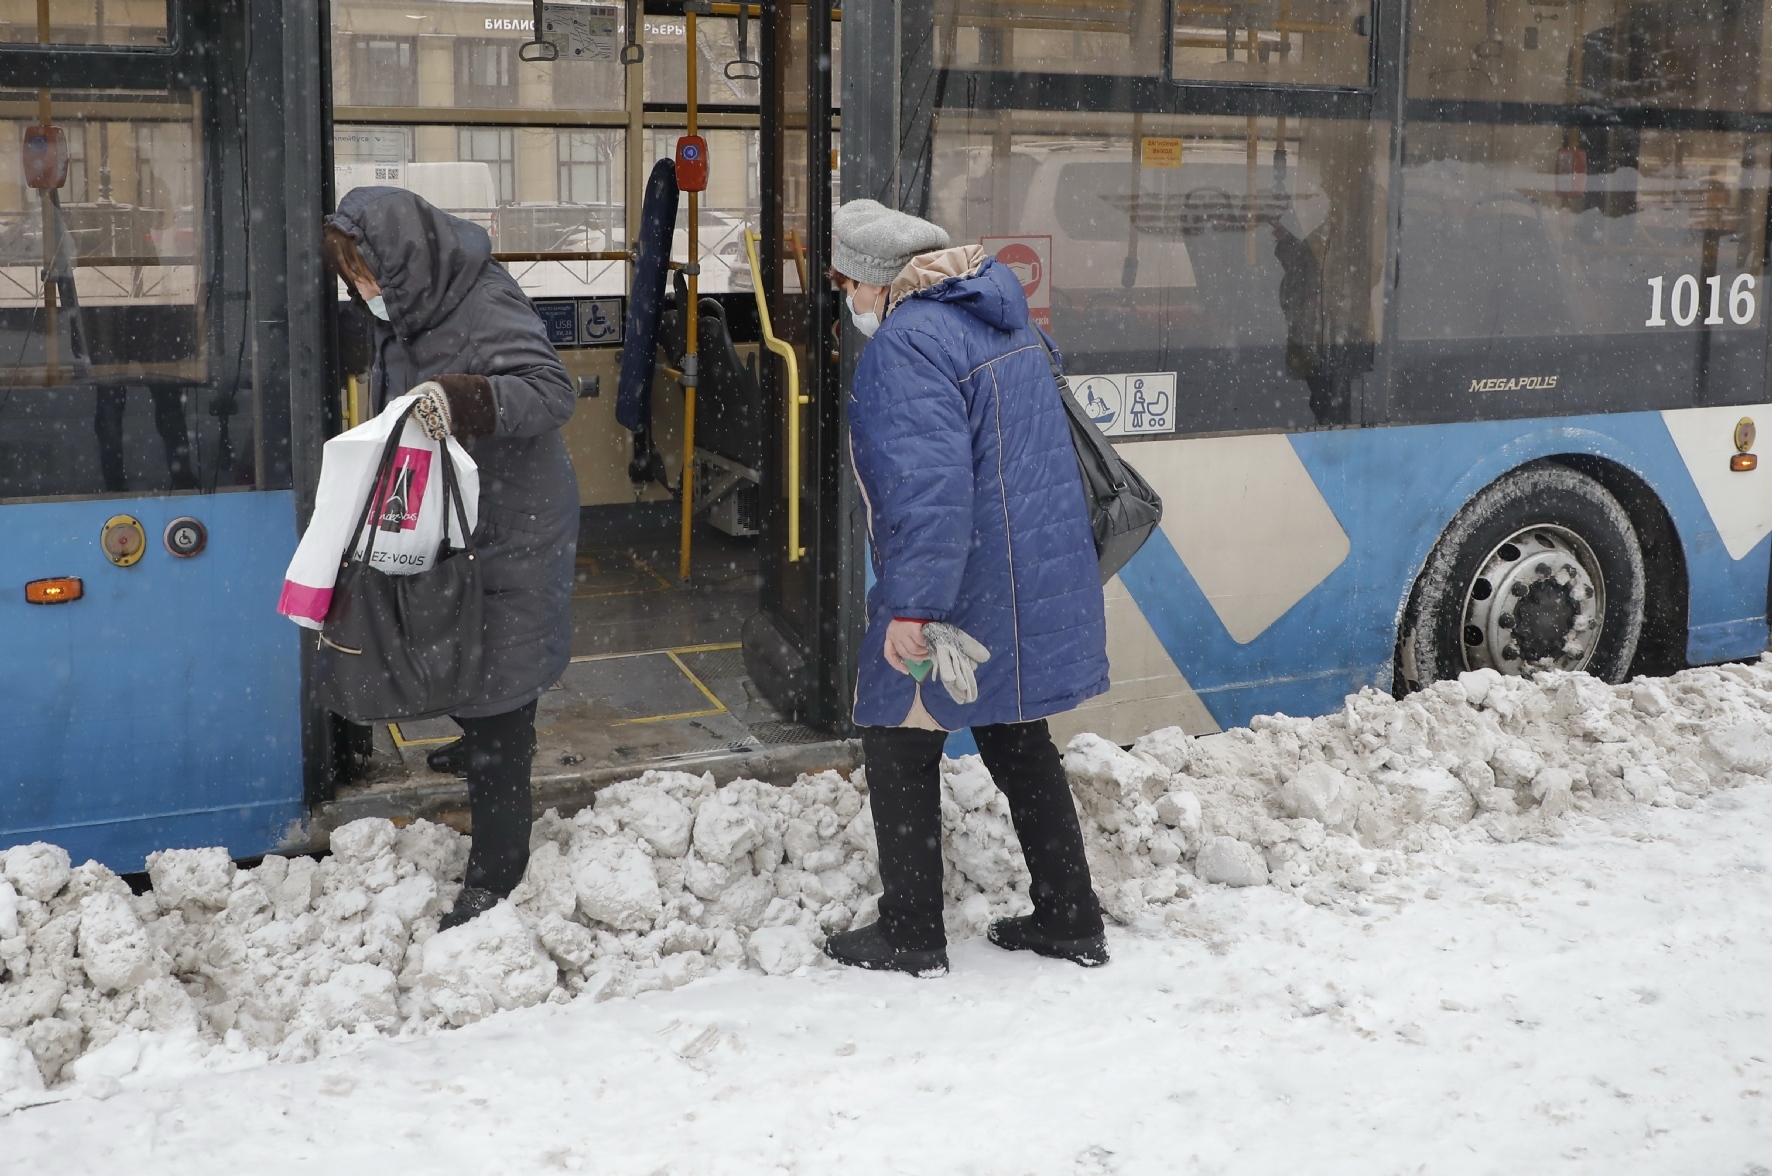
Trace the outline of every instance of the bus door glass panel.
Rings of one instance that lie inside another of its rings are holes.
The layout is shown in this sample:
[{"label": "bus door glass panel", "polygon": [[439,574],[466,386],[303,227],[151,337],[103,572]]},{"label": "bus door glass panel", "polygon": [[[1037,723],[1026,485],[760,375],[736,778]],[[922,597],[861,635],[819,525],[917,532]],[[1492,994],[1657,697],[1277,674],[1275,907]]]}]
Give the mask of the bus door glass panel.
[{"label": "bus door glass panel", "polygon": [[1342,0],[1173,0],[1171,75],[1174,81],[1306,85],[1358,88],[1370,85],[1372,5]]},{"label": "bus door glass panel", "polygon": [[[775,125],[764,132],[774,134],[773,172],[762,181],[771,188],[760,256],[774,332],[796,351],[803,395],[817,397],[808,374],[813,371],[812,298],[827,296],[824,275],[813,271],[818,254],[809,239],[810,201],[816,194],[811,186],[806,6],[786,6],[775,19],[774,69],[764,83],[778,86],[774,101]],[[773,357],[763,364],[766,413],[779,424],[774,428],[773,470],[764,473],[777,489],[764,495],[763,557],[764,565],[763,607],[796,629],[803,641],[812,642],[819,622],[814,612],[816,560],[788,560],[787,496],[800,498],[800,546],[813,547],[818,519],[813,457],[817,437],[815,405],[801,406],[799,437],[802,475],[798,486],[788,485],[787,380],[785,364]]]},{"label": "bus door glass panel", "polygon": [[58,190],[28,187],[21,160],[27,127],[38,123],[36,94],[17,93],[0,98],[0,365],[0,498],[163,492],[249,485],[254,481],[252,413],[234,392],[243,355],[218,365],[210,340],[218,311],[207,253],[202,124],[197,103],[189,93],[57,92],[51,95],[52,124],[62,129],[69,158],[67,180]]},{"label": "bus door glass panel", "polygon": [[48,34],[45,38],[39,20],[39,4],[14,1],[0,7],[0,44],[41,44],[162,49],[169,45],[168,0],[47,0]]},{"label": "bus door glass panel", "polygon": [[[1070,373],[1081,375],[1163,374],[1137,415],[1129,403],[1108,430],[1115,435],[1305,428],[1350,423],[1353,385],[1370,370],[1379,321],[1375,290],[1383,265],[1382,225],[1385,134],[1366,121],[1293,118],[1129,115],[1055,116],[1021,111],[940,115],[933,156],[931,213],[958,241],[987,242],[994,253],[1018,244],[1032,250],[1048,272],[1019,269],[1038,319],[1045,313]],[[1105,386],[1091,409],[1101,420],[1114,409]]]},{"label": "bus door glass panel", "polygon": [[1772,141],[1757,133],[1654,128],[1646,111],[1742,111],[1756,104],[1765,39],[1760,10],[1743,5],[1537,4],[1461,0],[1412,8],[1396,305],[1397,341],[1389,416],[1399,420],[1475,419],[1757,401],[1765,387],[1763,296],[1768,159]]}]

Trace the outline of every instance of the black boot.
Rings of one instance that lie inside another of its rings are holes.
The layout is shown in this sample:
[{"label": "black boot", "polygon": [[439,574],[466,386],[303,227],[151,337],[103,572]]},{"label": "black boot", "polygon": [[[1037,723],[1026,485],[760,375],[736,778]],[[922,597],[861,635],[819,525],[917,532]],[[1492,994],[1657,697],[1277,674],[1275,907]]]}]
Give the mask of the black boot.
[{"label": "black boot", "polygon": [[887,940],[880,924],[876,922],[860,928],[828,936],[824,949],[826,956],[840,963],[871,970],[896,971],[927,978],[943,976],[950,970],[946,948],[931,950],[908,950],[895,948]]},{"label": "black boot", "polygon": [[497,906],[503,898],[494,892],[476,887],[464,886],[459,893],[452,910],[443,916],[439,923],[439,931],[446,931],[466,923]]},{"label": "black boot", "polygon": [[997,920],[990,925],[988,935],[990,942],[1009,951],[1029,950],[1046,957],[1068,960],[1085,967],[1097,967],[1106,964],[1109,959],[1104,936],[1098,935],[1075,938],[1062,938],[1049,935],[1038,928],[1032,915]]},{"label": "black boot", "polygon": [[467,764],[464,740],[460,738],[435,749],[427,754],[427,764],[431,771],[463,778],[467,777]]}]

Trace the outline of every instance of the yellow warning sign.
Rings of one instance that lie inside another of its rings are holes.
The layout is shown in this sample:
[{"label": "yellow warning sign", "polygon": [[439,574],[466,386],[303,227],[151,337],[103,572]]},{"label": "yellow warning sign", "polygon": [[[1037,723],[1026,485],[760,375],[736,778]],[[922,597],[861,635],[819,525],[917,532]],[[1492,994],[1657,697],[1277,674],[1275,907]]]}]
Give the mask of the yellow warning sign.
[{"label": "yellow warning sign", "polygon": [[1141,166],[1145,168],[1173,169],[1181,167],[1182,153],[1182,139],[1178,137],[1146,137],[1141,139]]}]

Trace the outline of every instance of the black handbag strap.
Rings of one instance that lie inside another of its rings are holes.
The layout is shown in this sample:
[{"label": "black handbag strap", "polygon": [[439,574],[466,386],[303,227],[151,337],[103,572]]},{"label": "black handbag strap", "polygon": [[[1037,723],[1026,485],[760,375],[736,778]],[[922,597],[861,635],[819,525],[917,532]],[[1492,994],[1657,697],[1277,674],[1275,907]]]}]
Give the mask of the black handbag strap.
[{"label": "black handbag strap", "polygon": [[1059,364],[1051,343],[1043,329],[1036,327],[1036,332],[1047,357],[1052,374],[1064,400],[1067,412],[1073,419],[1086,427],[1080,431],[1085,435],[1097,462],[1109,475],[1115,493],[1123,492],[1129,487],[1123,472],[1123,464],[1105,436],[1084,411]]},{"label": "black handbag strap", "polygon": [[[447,438],[438,445],[443,464],[445,495],[444,507],[446,514],[452,501],[463,541],[463,549],[471,555],[474,550],[471,531],[468,525],[465,513],[465,502],[460,489],[457,475]],[[449,542],[446,516],[442,543],[446,549]]]}]

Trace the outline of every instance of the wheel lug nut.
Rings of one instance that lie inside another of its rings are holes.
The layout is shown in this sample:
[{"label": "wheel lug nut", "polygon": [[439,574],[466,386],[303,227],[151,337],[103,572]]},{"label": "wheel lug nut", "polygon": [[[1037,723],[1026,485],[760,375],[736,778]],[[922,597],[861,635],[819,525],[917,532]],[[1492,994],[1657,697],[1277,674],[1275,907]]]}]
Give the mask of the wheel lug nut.
[{"label": "wheel lug nut", "polygon": [[1504,660],[1517,660],[1519,657],[1519,649],[1515,646],[1509,643],[1502,651],[1501,655]]},{"label": "wheel lug nut", "polygon": [[1525,597],[1528,593],[1529,589],[1523,582],[1515,581],[1510,585],[1510,593],[1516,597]]},{"label": "wheel lug nut", "polygon": [[1514,616],[1510,613],[1503,613],[1498,620],[1498,624],[1501,628],[1510,629],[1514,626],[1515,621]]},{"label": "wheel lug nut", "polygon": [[1550,576],[1552,569],[1548,563],[1541,562],[1537,564],[1534,570],[1536,575],[1543,576]]}]

